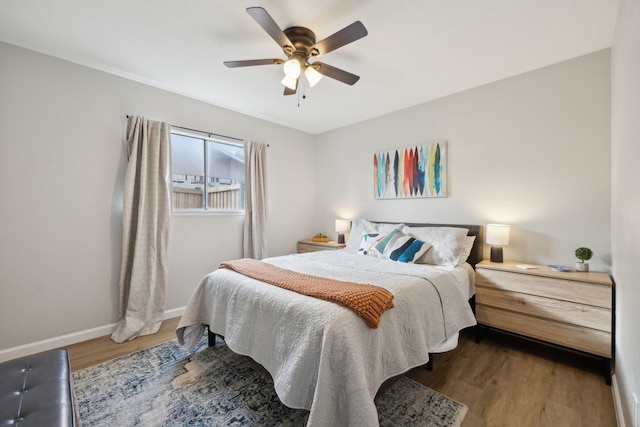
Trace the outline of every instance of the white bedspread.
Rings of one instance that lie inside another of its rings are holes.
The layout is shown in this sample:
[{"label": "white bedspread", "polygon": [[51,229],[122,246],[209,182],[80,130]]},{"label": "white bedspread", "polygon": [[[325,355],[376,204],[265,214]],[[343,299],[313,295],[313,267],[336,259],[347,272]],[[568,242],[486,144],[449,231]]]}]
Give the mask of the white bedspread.
[{"label": "white bedspread", "polygon": [[377,412],[373,400],[378,389],[385,380],[427,362],[429,350],[464,328],[476,323],[468,303],[449,268],[400,263],[337,251],[323,251],[265,259],[269,263],[292,270],[324,277],[383,286],[393,293],[395,307],[384,313],[379,328],[371,329],[351,310],[333,303],[305,296],[248,278],[226,269],[216,270],[204,278],[195,291],[178,326],[177,335],[180,342],[192,348],[201,338],[206,324],[212,331],[224,336],[227,344],[234,352],[251,357],[265,367],[273,377],[276,392],[283,403],[290,407],[310,410],[308,426],[378,426]]}]

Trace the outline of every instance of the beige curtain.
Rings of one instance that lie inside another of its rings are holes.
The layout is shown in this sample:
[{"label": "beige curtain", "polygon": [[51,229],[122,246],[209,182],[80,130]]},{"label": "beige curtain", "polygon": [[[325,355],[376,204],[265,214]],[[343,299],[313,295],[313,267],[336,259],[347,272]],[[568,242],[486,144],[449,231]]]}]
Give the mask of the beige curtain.
[{"label": "beige curtain", "polygon": [[245,212],[244,235],[244,257],[248,258],[261,259],[267,257],[267,233],[266,229],[267,217],[266,161],[266,157],[267,145],[256,141],[244,141],[245,165]]},{"label": "beige curtain", "polygon": [[123,214],[123,243],[120,288],[119,320],[115,331],[110,338],[119,343],[141,336],[157,332],[161,324],[163,318],[167,277],[169,234],[171,218],[171,159],[170,124],[148,120],[134,115],[128,119],[127,130],[127,147],[128,163],[125,176]]}]

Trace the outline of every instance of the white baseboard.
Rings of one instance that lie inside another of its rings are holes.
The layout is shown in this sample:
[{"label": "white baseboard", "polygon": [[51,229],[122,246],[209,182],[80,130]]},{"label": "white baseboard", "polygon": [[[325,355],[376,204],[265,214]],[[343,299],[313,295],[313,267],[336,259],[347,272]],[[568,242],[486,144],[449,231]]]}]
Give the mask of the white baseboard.
[{"label": "white baseboard", "polygon": [[168,319],[178,317],[183,315],[186,309],[186,306],[182,306],[184,307],[181,307],[165,311],[163,319],[165,320]]},{"label": "white baseboard", "polygon": [[622,407],[622,404],[620,396],[620,391],[618,387],[616,376],[614,373],[612,376],[612,391],[614,404],[614,408],[616,416],[617,424],[618,427],[626,427],[626,424]]},{"label": "white baseboard", "polygon": [[[116,323],[109,324],[86,330],[76,332],[40,341],[2,350],[0,350],[0,362],[1,362],[29,355],[78,343],[84,341],[112,334],[116,327]],[[177,308],[165,311],[163,318],[164,320],[180,316],[185,312],[186,307]]]}]

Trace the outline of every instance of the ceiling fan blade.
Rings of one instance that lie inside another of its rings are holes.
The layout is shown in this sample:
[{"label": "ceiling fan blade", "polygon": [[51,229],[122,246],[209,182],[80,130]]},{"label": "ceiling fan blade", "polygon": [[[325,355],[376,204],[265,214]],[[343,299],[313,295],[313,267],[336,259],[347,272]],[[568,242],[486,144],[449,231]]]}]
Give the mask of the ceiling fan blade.
[{"label": "ceiling fan blade", "polygon": [[299,77],[297,80],[296,78],[296,88],[294,89],[290,89],[289,87],[285,86],[284,93],[282,94],[286,96],[288,95],[292,95],[296,93],[299,81]]},{"label": "ceiling fan blade", "polygon": [[280,64],[284,63],[284,60],[276,58],[274,59],[267,59],[251,60],[229,61],[224,61],[224,65],[230,68],[244,67],[248,66],[269,65],[276,64]]},{"label": "ceiling fan blade", "polygon": [[324,55],[345,45],[353,42],[367,35],[368,33],[365,27],[360,21],[357,21],[348,26],[328,37],[318,42],[310,48],[312,52],[314,48],[319,52],[316,56]]},{"label": "ceiling fan blade", "polygon": [[251,7],[246,9],[247,13],[276,41],[281,48],[288,46],[294,47],[292,43],[277,24],[264,8],[260,7]]},{"label": "ceiling fan blade", "polygon": [[314,62],[312,65],[318,72],[326,76],[337,80],[349,85],[354,85],[358,81],[360,77],[351,73],[345,71],[321,62]]}]

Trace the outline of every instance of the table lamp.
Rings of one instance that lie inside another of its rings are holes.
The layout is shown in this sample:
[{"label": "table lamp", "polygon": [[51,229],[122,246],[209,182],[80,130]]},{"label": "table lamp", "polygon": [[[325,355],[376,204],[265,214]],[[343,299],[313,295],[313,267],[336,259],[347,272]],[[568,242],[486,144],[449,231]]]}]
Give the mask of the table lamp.
[{"label": "table lamp", "polygon": [[348,232],[350,228],[350,220],[344,219],[336,219],[335,222],[335,230],[338,234],[338,243],[345,243],[345,238],[344,233]]},{"label": "table lamp", "polygon": [[486,229],[486,243],[491,245],[490,262],[503,263],[503,251],[502,246],[505,246],[509,244],[510,226],[501,224],[487,224]]}]

